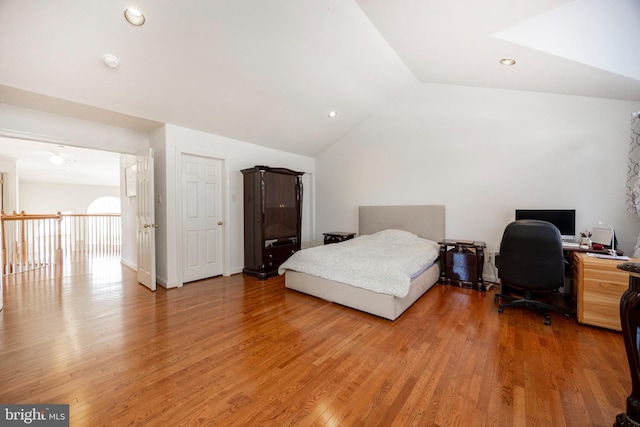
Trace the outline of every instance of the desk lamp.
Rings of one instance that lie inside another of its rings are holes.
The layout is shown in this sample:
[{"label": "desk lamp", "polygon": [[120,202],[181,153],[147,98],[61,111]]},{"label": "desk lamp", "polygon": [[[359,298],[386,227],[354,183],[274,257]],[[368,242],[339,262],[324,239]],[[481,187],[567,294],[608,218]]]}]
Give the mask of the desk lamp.
[{"label": "desk lamp", "polygon": [[611,247],[609,251],[610,254],[615,256],[617,253],[615,247],[615,233],[613,228],[610,224],[599,221],[598,224],[600,225],[604,225],[608,226],[611,230],[612,232],[611,243]]}]

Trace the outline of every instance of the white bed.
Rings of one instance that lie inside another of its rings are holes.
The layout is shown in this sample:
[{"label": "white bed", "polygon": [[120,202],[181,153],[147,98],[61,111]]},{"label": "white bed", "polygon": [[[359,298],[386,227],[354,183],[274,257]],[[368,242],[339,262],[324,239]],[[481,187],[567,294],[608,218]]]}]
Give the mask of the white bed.
[{"label": "white bed", "polygon": [[[408,292],[403,298],[384,293],[380,293],[313,275],[287,269],[285,273],[285,286],[291,289],[388,319],[395,320],[419,298],[438,281],[440,274],[439,263],[436,261],[421,274],[411,280]],[[443,241],[445,232],[445,226],[444,205],[428,205],[426,206],[363,206],[359,208],[359,235],[370,235],[383,230],[393,229],[408,231],[420,237],[436,242]]]}]

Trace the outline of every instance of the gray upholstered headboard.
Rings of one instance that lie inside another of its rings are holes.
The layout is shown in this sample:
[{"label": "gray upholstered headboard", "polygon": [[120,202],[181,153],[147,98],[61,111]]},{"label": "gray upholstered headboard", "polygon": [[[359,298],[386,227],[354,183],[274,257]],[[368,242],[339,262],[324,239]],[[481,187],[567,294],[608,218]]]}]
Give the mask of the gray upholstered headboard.
[{"label": "gray upholstered headboard", "polygon": [[444,205],[418,205],[414,206],[359,206],[359,235],[371,234],[386,229],[397,229],[409,231],[421,237],[438,242],[444,240],[445,236],[445,209]]}]

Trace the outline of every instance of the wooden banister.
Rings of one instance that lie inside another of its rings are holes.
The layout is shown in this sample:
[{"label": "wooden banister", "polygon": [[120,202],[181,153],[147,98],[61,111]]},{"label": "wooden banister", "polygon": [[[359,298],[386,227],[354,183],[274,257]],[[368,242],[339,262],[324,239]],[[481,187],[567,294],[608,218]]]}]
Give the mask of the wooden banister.
[{"label": "wooden banister", "polygon": [[[19,213],[14,212],[11,216],[2,212],[0,216],[2,227],[2,266],[4,274],[27,270],[49,265],[62,265],[65,256],[69,257],[76,252],[97,254],[120,255],[120,234],[121,226],[119,214],[63,214],[59,212],[55,214],[28,214],[23,211]],[[16,222],[20,224],[7,225]]]}]

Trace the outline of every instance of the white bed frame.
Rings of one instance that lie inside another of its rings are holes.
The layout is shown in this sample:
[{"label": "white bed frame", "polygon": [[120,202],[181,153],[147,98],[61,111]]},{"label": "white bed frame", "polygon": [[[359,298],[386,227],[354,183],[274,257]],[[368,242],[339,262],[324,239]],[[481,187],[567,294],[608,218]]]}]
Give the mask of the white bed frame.
[{"label": "white bed frame", "polygon": [[[346,284],[295,271],[287,270],[285,274],[285,287],[391,320],[395,320],[419,298],[438,281],[440,274],[439,262],[437,262],[422,274],[412,280],[408,296],[400,298],[385,294],[381,294]],[[445,230],[445,214],[443,205],[428,205],[424,206],[360,206],[359,211],[359,235],[365,235],[388,229],[397,229],[409,231],[421,237],[438,242],[444,240]]]}]

